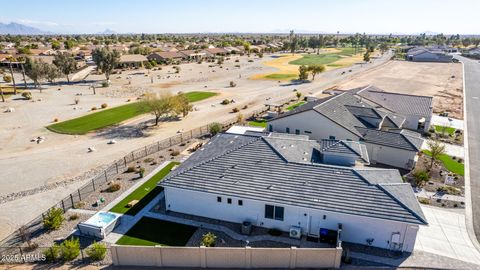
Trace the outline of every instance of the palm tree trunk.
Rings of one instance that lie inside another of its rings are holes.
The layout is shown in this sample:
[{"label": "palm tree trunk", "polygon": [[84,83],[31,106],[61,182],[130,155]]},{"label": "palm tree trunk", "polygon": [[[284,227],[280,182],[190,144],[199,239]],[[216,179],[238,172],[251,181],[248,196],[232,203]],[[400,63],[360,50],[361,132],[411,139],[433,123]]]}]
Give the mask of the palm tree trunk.
[{"label": "palm tree trunk", "polygon": [[16,85],[14,76],[13,72],[12,63],[10,60],[9,68],[10,66],[10,71],[12,79],[14,90],[14,95],[18,94],[17,93]]},{"label": "palm tree trunk", "polygon": [[2,86],[0,84],[0,93],[2,101],[3,102],[5,102],[5,99]]},{"label": "palm tree trunk", "polygon": [[24,82],[25,90],[27,89],[27,85],[25,71],[23,63],[21,65],[23,78]]}]

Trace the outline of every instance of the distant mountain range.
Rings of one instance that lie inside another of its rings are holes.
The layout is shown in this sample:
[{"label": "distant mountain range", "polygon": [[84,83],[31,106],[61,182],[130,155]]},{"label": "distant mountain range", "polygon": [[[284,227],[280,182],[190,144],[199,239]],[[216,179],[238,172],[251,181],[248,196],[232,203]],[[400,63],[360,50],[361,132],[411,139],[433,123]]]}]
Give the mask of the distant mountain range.
[{"label": "distant mountain range", "polygon": [[50,32],[41,30],[37,28],[17,23],[12,22],[8,24],[2,23],[0,23],[0,34],[23,35],[38,35],[53,34]]},{"label": "distant mountain range", "polygon": [[108,29],[106,29],[102,32],[95,33],[98,35],[108,35],[117,34],[117,32],[113,30],[106,28]]}]

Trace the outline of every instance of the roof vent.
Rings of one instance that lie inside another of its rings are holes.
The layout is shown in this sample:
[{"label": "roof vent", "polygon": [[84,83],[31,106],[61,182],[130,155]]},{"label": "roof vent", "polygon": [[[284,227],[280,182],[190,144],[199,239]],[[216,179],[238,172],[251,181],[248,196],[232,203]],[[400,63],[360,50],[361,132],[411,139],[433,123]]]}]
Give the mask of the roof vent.
[{"label": "roof vent", "polygon": [[304,152],[304,155],[308,155],[308,152]]},{"label": "roof vent", "polygon": [[308,185],[309,183],[310,182],[306,181],[302,184],[304,185]]},{"label": "roof vent", "polygon": [[233,142],[233,141],[234,140],[230,141],[230,144],[234,143]]},{"label": "roof vent", "polygon": [[273,185],[270,185],[266,188],[268,189],[272,189],[273,187]]},{"label": "roof vent", "polygon": [[290,144],[290,147],[294,147],[294,145],[292,144]]},{"label": "roof vent", "polygon": [[282,144],[281,148],[284,149],[287,147],[283,145]]},{"label": "roof vent", "polygon": [[307,161],[307,158],[303,157],[305,158],[302,158],[303,161]]},{"label": "roof vent", "polygon": [[236,168],[237,165],[232,165],[231,168],[232,169]]},{"label": "roof vent", "polygon": [[337,170],[333,172],[336,174],[342,174],[342,172],[341,171],[337,171]]}]

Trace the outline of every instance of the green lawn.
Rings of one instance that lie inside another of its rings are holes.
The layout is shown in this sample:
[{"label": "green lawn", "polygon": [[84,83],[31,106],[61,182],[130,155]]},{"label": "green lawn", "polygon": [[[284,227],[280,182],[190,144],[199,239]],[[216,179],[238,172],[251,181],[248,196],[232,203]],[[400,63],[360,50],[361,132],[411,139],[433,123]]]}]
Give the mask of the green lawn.
[{"label": "green lawn", "polygon": [[[157,183],[163,179],[171,170],[174,166],[180,164],[177,162],[171,162],[164,168],[143,184],[131,193],[116,205],[108,211],[129,215],[135,215],[141,210],[154,198],[164,189],[161,187],[157,186]],[[140,200],[133,208],[128,208],[127,205],[131,200]]]},{"label": "green lawn", "polygon": [[437,133],[441,133],[445,132],[445,133],[450,135],[454,135],[454,134],[456,130],[456,129],[451,127],[441,126],[435,125],[434,128],[435,128],[435,132]]},{"label": "green lawn", "polygon": [[[289,62],[289,64],[298,65],[328,65],[332,66],[332,64],[331,64],[344,57],[349,57],[354,55],[354,48],[347,47],[349,48],[343,48],[342,47],[341,52],[329,53],[325,53],[317,55],[318,54],[309,54],[303,55],[303,57],[299,59]],[[360,52],[364,52],[364,49],[361,49]]]},{"label": "green lawn", "polygon": [[[444,165],[446,169],[453,173],[463,176],[464,174],[464,164],[457,162],[459,161],[454,160],[449,156],[446,154],[442,154],[439,159]],[[431,152],[428,150],[423,150],[422,152],[429,156],[431,156]]]},{"label": "green lawn", "polygon": [[167,246],[185,246],[189,239],[193,235],[197,228],[192,226],[169,222],[147,217],[143,217],[123,236],[115,243],[118,245],[127,245],[150,246],[158,245]]},{"label": "green lawn", "polygon": [[[96,130],[117,124],[129,119],[149,112],[149,110],[139,102],[123,105],[108,109],[106,109],[80,117],[47,126],[48,129],[54,132],[65,134],[76,134],[81,135]],[[213,92],[190,92],[185,94],[189,102],[196,102],[213,96],[217,94]]]},{"label": "green lawn", "polygon": [[266,76],[265,77],[265,78],[272,79],[292,79],[292,80],[297,78],[299,76],[296,74],[285,74],[273,73],[275,74],[270,74]]},{"label": "green lawn", "polygon": [[260,120],[256,121],[250,121],[249,120],[248,125],[257,127],[261,127],[266,128],[267,126],[267,121],[265,120]]},{"label": "green lawn", "polygon": [[285,109],[288,111],[290,111],[306,103],[307,102],[301,101],[303,102],[299,102],[290,106]]}]

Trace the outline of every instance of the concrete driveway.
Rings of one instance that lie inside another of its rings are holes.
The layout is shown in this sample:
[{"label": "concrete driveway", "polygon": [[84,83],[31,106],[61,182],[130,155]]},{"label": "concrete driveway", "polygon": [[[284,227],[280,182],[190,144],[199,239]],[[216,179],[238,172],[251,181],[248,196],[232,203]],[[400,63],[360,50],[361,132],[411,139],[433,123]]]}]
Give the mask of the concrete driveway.
[{"label": "concrete driveway", "polygon": [[421,226],[417,236],[417,240],[414,249],[416,251],[422,251],[471,263],[479,264],[480,269],[480,252],[476,249],[471,240],[467,231],[465,220],[465,215],[463,209],[449,209],[427,206],[422,206],[422,209],[429,223],[429,226]]}]

